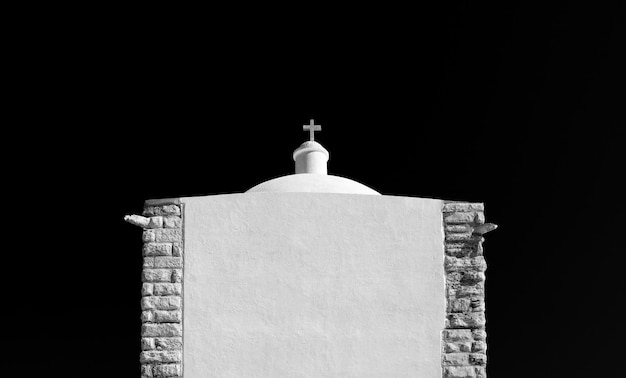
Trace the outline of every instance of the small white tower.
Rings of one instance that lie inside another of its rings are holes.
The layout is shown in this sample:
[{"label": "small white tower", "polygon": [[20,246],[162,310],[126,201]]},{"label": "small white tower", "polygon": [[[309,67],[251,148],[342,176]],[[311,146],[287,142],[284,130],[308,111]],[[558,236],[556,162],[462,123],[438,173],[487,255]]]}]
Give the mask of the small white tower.
[{"label": "small white tower", "polygon": [[320,174],[327,175],[327,163],[329,159],[329,152],[320,144],[314,141],[306,141],[299,148],[294,151],[293,156],[295,163],[295,174]]}]

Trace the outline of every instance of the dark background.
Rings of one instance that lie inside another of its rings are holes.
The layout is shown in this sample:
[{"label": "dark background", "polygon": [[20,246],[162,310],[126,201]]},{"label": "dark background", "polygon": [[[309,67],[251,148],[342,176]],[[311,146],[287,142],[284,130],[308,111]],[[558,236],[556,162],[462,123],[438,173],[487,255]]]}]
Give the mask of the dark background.
[{"label": "dark background", "polygon": [[53,9],[61,18],[48,18],[46,9],[38,9],[9,36],[14,52],[7,75],[12,82],[7,108],[4,167],[13,229],[7,237],[7,291],[14,294],[4,304],[11,350],[16,352],[9,362],[29,372],[20,376],[139,376],[141,230],[122,221],[124,214],[141,213],[144,199],[242,192],[263,181],[293,172],[292,151],[309,136],[301,128],[312,117],[324,128],[315,138],[331,152],[328,172],[365,183],[384,194],[485,202],[487,220],[501,227],[486,236],[488,371],[490,377],[603,377],[620,366],[617,329],[621,328],[623,246],[624,104],[623,60],[624,7],[617,5],[536,6],[521,2],[493,5],[465,2],[407,9],[382,9],[360,5],[347,10],[310,4],[300,9],[293,7],[191,10],[105,8],[93,10]]}]

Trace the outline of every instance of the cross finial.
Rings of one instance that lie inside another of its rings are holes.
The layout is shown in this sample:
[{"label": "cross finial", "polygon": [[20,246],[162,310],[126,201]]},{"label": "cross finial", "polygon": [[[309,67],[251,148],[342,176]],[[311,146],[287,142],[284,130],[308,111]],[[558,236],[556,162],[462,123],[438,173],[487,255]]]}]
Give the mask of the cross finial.
[{"label": "cross finial", "polygon": [[314,132],[317,131],[321,131],[321,125],[315,125],[313,119],[311,119],[309,125],[303,125],[303,131],[307,131],[307,129],[310,133],[310,141],[314,141]]}]

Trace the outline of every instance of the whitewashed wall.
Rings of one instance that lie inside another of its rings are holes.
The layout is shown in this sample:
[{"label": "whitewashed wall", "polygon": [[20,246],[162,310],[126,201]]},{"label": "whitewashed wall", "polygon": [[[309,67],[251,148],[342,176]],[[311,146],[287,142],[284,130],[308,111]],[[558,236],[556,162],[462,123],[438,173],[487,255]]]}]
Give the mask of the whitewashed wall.
[{"label": "whitewashed wall", "polygon": [[441,377],[441,335],[446,317],[442,201],[407,197],[309,193],[245,193],[180,199],[184,205],[183,352],[184,377],[189,378],[222,377]]}]

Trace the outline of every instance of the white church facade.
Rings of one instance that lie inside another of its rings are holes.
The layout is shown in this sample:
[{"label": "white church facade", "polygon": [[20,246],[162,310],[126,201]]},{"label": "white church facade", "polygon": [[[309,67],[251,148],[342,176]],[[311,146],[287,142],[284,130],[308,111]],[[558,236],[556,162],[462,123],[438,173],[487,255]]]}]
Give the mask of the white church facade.
[{"label": "white church facade", "polygon": [[483,234],[496,227],[485,223],[483,204],[400,196],[385,196],[358,182],[326,173],[329,153],[312,138],[317,125],[310,124],[311,138],[293,153],[297,173],[264,182],[243,193],[169,199],[147,200],[143,215],[126,216],[126,220],[143,228],[142,347],[142,377],[418,377],[422,378],[485,377],[486,349],[484,286],[486,265],[482,252]]}]

